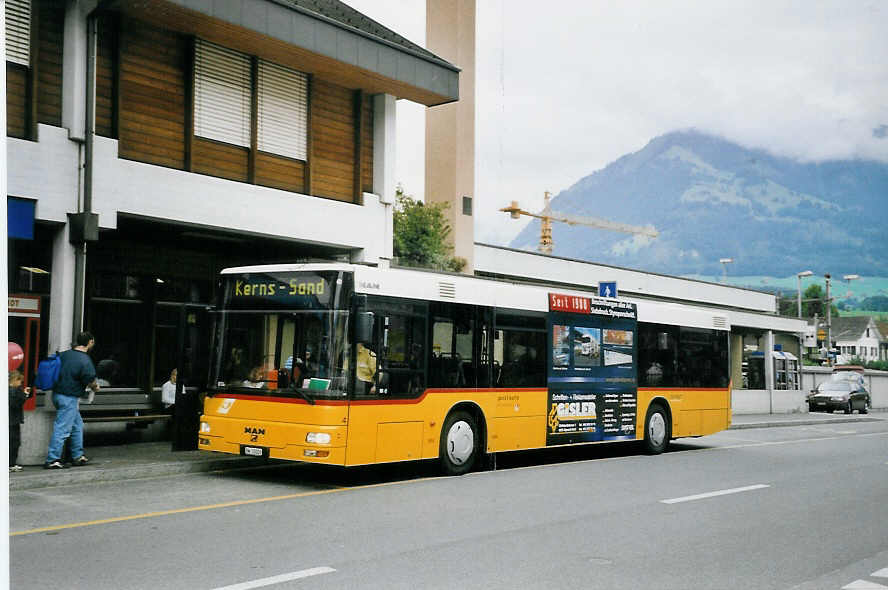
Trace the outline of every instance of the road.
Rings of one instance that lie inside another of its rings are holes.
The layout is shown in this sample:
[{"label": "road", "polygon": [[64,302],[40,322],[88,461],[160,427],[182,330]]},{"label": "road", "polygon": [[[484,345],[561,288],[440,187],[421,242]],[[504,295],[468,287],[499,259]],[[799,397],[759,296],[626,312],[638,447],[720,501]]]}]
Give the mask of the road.
[{"label": "road", "polygon": [[249,588],[467,588],[788,589],[801,590],[888,587],[888,421],[731,431],[703,438],[676,441],[664,456],[644,456],[634,446],[606,445],[498,456],[496,469],[452,478],[438,477],[430,464],[346,470],[297,465],[14,492],[10,498],[10,564],[12,588],[171,588],[245,590]]}]

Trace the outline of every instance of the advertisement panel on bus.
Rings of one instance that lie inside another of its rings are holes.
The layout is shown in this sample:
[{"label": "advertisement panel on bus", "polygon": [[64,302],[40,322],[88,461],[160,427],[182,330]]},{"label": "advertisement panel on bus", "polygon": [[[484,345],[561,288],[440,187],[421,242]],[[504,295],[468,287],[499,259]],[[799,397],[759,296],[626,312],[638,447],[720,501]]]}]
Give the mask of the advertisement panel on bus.
[{"label": "advertisement panel on bus", "polygon": [[549,338],[547,424],[546,446],[576,443],[635,439],[637,415],[637,360],[636,344],[637,310],[635,304],[611,299],[580,297],[550,293],[548,323]]}]

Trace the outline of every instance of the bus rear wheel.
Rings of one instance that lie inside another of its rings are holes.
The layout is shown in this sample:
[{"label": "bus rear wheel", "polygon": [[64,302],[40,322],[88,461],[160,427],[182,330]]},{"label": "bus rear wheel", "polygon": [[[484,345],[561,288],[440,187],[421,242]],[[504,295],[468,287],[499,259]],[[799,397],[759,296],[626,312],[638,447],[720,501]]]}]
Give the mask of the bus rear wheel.
[{"label": "bus rear wheel", "polygon": [[645,420],[644,437],[644,448],[648,454],[659,454],[665,451],[668,445],[671,434],[670,422],[667,412],[661,404],[655,403],[650,406],[647,412]]},{"label": "bus rear wheel", "polygon": [[445,421],[441,432],[440,449],[440,460],[443,471],[448,475],[461,475],[470,471],[476,462],[479,454],[480,439],[478,426],[474,417],[466,411],[457,411],[450,414]]}]

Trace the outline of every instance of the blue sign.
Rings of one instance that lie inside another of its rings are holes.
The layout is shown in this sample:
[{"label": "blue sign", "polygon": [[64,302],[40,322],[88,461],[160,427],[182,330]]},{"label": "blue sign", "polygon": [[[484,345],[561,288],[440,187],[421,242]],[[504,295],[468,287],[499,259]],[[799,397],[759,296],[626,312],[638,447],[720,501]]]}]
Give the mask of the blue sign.
[{"label": "blue sign", "polygon": [[599,282],[598,289],[598,295],[601,297],[614,298],[618,297],[617,286],[616,280],[611,282]]},{"label": "blue sign", "polygon": [[34,235],[35,201],[11,197],[7,197],[7,214],[8,238],[33,239]]}]

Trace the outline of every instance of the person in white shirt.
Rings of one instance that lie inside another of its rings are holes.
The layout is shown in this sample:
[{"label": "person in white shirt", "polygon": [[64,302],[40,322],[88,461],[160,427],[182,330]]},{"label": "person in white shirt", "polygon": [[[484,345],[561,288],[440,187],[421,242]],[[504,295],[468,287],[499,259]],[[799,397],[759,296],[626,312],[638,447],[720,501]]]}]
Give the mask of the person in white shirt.
[{"label": "person in white shirt", "polygon": [[162,385],[161,400],[165,408],[169,409],[175,404],[176,398],[177,369],[175,367],[171,372],[169,380]]}]

